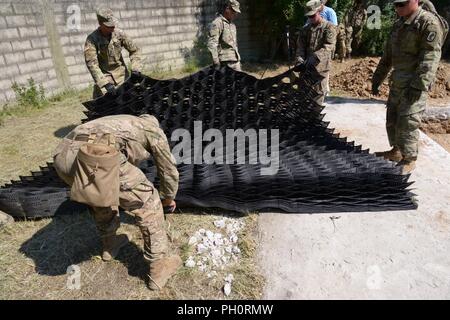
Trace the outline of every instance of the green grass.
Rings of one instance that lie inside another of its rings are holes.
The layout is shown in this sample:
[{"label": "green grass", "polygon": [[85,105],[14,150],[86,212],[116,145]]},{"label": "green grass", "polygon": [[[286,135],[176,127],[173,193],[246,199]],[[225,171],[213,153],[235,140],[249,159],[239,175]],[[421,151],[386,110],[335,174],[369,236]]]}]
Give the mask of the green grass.
[{"label": "green grass", "polygon": [[2,110],[0,110],[0,126],[4,124],[5,120],[14,117],[32,117],[42,113],[46,109],[60,105],[66,103],[72,103],[75,101],[86,101],[90,99],[92,91],[92,87],[90,87],[85,89],[77,91],[78,90],[67,90],[48,97],[46,103],[38,107],[33,105],[23,104],[16,102],[8,103],[4,105]]}]

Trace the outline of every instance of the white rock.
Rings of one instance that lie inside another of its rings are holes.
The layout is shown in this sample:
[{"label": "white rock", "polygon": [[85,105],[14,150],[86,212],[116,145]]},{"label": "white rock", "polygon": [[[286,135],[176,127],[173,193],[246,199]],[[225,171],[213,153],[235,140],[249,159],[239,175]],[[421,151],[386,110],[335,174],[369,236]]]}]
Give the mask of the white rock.
[{"label": "white rock", "polygon": [[242,251],[236,246],[234,246],[232,250],[234,252],[232,253],[238,254]]},{"label": "white rock", "polygon": [[198,232],[201,234],[205,234],[206,230],[202,228],[201,230],[200,228]]},{"label": "white rock", "polygon": [[233,274],[229,274],[224,278],[225,282],[229,283],[233,283],[231,282],[234,281],[234,277]]},{"label": "white rock", "polygon": [[193,236],[191,237],[190,238],[188,244],[189,245],[193,245],[197,243],[198,241],[197,237]]},{"label": "white rock", "polygon": [[215,249],[211,251],[211,256],[215,258],[220,258],[221,254],[222,256],[220,249]]},{"label": "white rock", "polygon": [[198,240],[202,238],[202,236],[200,232],[198,231],[197,230],[194,234],[194,237],[198,238],[196,239]]},{"label": "white rock", "polygon": [[221,229],[225,227],[226,224],[224,219],[220,219],[222,220],[218,220],[214,221],[214,224],[216,227]]},{"label": "white rock", "polygon": [[190,268],[194,268],[196,264],[194,260],[190,258],[185,262],[185,266]]},{"label": "white rock", "polygon": [[236,243],[238,240],[238,236],[236,234],[232,234],[230,237],[230,241],[234,243]]},{"label": "white rock", "polygon": [[200,254],[205,252],[207,251],[207,247],[202,243],[201,243],[197,245],[197,250],[199,254],[200,252]]},{"label": "white rock", "polygon": [[231,294],[231,284],[229,283],[225,283],[223,290],[225,295],[228,296]]}]

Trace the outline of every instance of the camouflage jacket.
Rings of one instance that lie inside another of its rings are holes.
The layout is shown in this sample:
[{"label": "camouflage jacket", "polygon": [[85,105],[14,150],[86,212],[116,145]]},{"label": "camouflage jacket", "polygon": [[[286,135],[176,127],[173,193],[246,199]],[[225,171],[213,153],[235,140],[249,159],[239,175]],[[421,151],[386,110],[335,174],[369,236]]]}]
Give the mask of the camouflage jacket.
[{"label": "camouflage jacket", "polygon": [[95,135],[94,142],[103,141],[102,138],[111,134],[114,140],[116,148],[126,155],[128,161],[134,165],[138,166],[140,162],[148,159],[151,155],[157,169],[157,173],[160,180],[160,196],[165,199],[168,198],[174,199],[178,190],[179,174],[176,166],[176,162],[171,152],[166,136],[160,127],[156,117],[145,115],[138,117],[130,115],[114,115],[97,119],[78,126],[65,138],[73,139],[78,135]]},{"label": "camouflage jacket", "polygon": [[383,82],[392,67],[392,85],[401,88],[412,87],[424,91],[428,91],[434,80],[437,68],[441,57],[442,35],[442,29],[437,17],[433,14],[420,8],[414,14],[407,19],[400,18],[394,24],[391,34],[386,43],[384,52],[382,57],[373,76],[373,83],[379,85]]},{"label": "camouflage jacket", "polygon": [[297,51],[296,56],[305,60],[310,56],[314,54],[320,61],[319,65],[316,67],[319,72],[327,72],[330,70],[331,54],[334,52],[336,43],[336,27],[324,19],[316,26],[309,24],[305,25],[300,31],[297,42]]},{"label": "camouflage jacket", "polygon": [[84,48],[85,62],[96,84],[101,88],[109,82],[103,74],[110,74],[116,83],[117,84],[124,82],[127,69],[122,54],[122,48],[128,50],[131,62],[131,69],[139,71],[142,70],[140,50],[133,42],[123,31],[116,29],[112,34],[110,40],[106,38],[100,33],[99,28],[88,36]]},{"label": "camouflage jacket", "polygon": [[221,62],[236,62],[242,60],[238,51],[237,38],[237,34],[236,27],[234,23],[227,20],[222,15],[218,15],[214,21],[210,24],[209,28],[207,46],[212,56],[213,62],[214,64],[218,64]]}]

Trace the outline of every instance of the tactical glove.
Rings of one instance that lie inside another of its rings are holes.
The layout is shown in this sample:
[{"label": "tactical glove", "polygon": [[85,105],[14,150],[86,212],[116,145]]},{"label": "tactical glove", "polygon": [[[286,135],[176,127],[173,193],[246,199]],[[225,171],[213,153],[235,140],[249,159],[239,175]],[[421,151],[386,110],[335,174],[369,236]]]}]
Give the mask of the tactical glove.
[{"label": "tactical glove", "polygon": [[106,89],[107,93],[114,94],[116,93],[116,89],[113,84],[109,83],[105,85],[104,88]]}]

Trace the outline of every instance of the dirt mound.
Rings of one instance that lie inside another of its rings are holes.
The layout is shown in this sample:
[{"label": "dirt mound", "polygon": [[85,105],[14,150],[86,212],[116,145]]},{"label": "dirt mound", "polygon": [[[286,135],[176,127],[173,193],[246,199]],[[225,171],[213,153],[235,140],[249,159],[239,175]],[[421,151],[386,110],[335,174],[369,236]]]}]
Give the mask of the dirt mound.
[{"label": "dirt mound", "polygon": [[[341,72],[331,77],[330,81],[330,85],[333,90],[343,91],[350,95],[355,97],[368,98],[372,97],[371,92],[372,83],[371,82],[373,74],[379,62],[379,58],[366,58],[350,66]],[[387,99],[389,91],[388,83],[386,80],[380,87],[380,93],[379,98]]]},{"label": "dirt mound", "polygon": [[441,63],[437,71],[435,83],[431,89],[429,96],[432,98],[443,98],[450,97],[450,65]]},{"label": "dirt mound", "polygon": [[[379,58],[366,58],[346,68],[342,71],[330,77],[330,85],[333,90],[342,91],[349,95],[354,97],[367,98],[372,97],[371,92],[371,80],[379,61]],[[441,63],[436,74],[436,80],[430,92],[430,98],[445,98],[450,97],[450,65],[447,63]],[[380,88],[380,94],[377,98],[387,99],[389,92],[388,81],[389,75]]]}]

